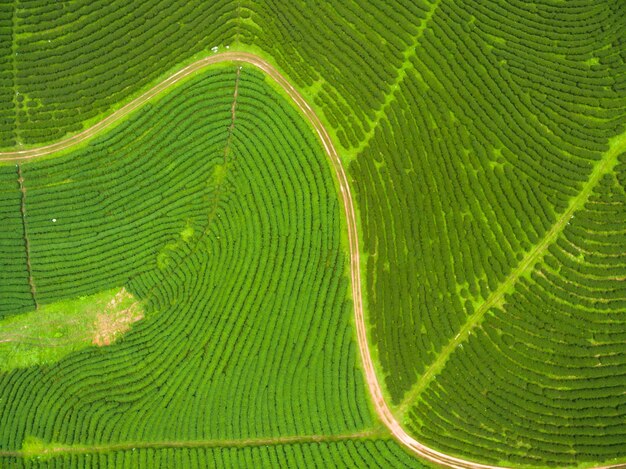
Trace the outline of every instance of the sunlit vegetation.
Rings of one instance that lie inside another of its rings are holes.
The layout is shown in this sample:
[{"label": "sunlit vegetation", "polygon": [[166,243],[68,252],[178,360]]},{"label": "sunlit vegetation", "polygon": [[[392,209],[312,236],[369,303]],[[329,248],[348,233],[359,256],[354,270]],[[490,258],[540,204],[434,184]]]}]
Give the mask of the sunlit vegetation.
[{"label": "sunlit vegetation", "polygon": [[260,468],[299,467],[349,468],[391,467],[399,469],[409,469],[417,467],[414,458],[402,450],[398,444],[388,439],[373,441],[345,440],[340,439],[336,441],[328,441],[301,443],[286,443],[250,442],[247,446],[235,445],[228,441],[215,441],[210,444],[191,444],[181,448],[145,447],[140,443],[113,451],[95,451],[87,446],[71,448],[72,454],[57,454],[63,448],[48,445],[36,440],[29,440],[27,449],[33,457],[28,460],[28,467],[63,468],[81,468],[92,466],[108,468],[131,467],[180,467],[192,469],[217,468]]},{"label": "sunlit vegetation", "polygon": [[[572,203],[580,210],[605,178],[614,175],[615,157],[625,149],[623,137],[626,127],[626,47],[623,36],[626,25],[626,5],[622,2],[519,2],[515,1],[463,2],[441,1],[348,4],[328,2],[316,10],[271,1],[256,9],[251,1],[250,29],[261,37],[254,38],[315,100],[352,161],[351,173],[361,214],[367,278],[368,312],[390,399],[397,405],[398,417],[415,436],[436,448],[476,460],[531,464],[605,461],[624,456],[624,410],[615,399],[626,391],[626,382],[616,370],[598,372],[613,378],[589,380],[587,370],[575,366],[583,355],[590,364],[606,354],[619,354],[623,348],[616,341],[610,350],[593,340],[592,329],[581,328],[580,337],[563,336],[562,360],[572,359],[566,373],[598,401],[582,400],[548,372],[518,358],[513,368],[506,349],[466,356],[462,375],[458,373],[460,356],[469,353],[465,340],[487,348],[488,339],[479,332],[481,323],[490,324],[510,299],[500,294],[526,291],[525,280],[534,277],[565,226]],[[584,277],[579,284],[593,289],[598,306],[623,293],[617,274],[615,285]],[[603,312],[617,334],[624,334],[622,299]],[[543,316],[544,300],[528,305],[518,320],[532,322],[535,315]],[[568,303],[552,305],[555,320],[568,317]],[[532,347],[524,333],[510,331],[516,345]],[[532,406],[526,388],[535,386],[541,411]],[[517,379],[502,387],[505,370],[516,370]],[[578,321],[597,321],[592,312],[580,312]],[[603,234],[608,240],[623,240],[624,233]],[[501,379],[495,381],[482,370],[487,367]],[[509,407],[521,417],[508,418]],[[576,348],[582,339],[590,346]],[[623,190],[623,179],[615,190]]]},{"label": "sunlit vegetation", "polygon": [[[358,210],[368,321],[388,399],[401,423],[417,439],[441,451],[479,461],[516,465],[590,465],[626,459],[625,265],[626,5],[625,1],[419,0],[340,2],[257,0],[206,2],[59,2],[36,0],[0,5],[0,149],[57,141],[101,117],[193,57],[231,50],[254,50],[280,68],[316,108],[346,160]],[[0,318],[22,314],[45,305],[122,286],[146,304],[146,317],[110,347],[84,349],[54,365],[2,374],[0,399],[20,402],[0,416],[0,449],[18,450],[27,436],[64,445],[113,442],[206,439],[354,433],[375,426],[369,411],[353,338],[338,198],[322,149],[291,105],[274,95],[256,72],[242,70],[235,126],[231,117],[236,68],[209,74],[149,105],[117,129],[100,136],[86,148],[41,161],[0,166]],[[149,449],[98,454],[104,465],[170,463],[225,466],[315,464],[357,465],[409,459],[388,441],[350,441],[226,449]],[[87,454],[55,458],[55,464],[83,465]],[[57,403],[68,388],[75,397],[63,405]],[[146,422],[140,429],[130,424],[134,417]],[[195,416],[171,423],[173,414]]]},{"label": "sunlit vegetation", "polygon": [[72,352],[94,345],[104,346],[112,343],[131,327],[132,323],[141,319],[143,315],[140,302],[124,289],[115,289],[94,295],[43,305],[37,310],[22,314],[14,315],[0,322],[0,370],[4,371],[55,362]]},{"label": "sunlit vegetation", "polygon": [[[82,148],[63,155],[19,164],[23,191],[18,187],[15,163],[8,164],[16,216],[20,222],[19,194],[26,193],[25,218],[30,244],[30,274],[38,310],[10,317],[15,323],[40,315],[42,328],[48,313],[70,314],[71,299],[122,286],[142,304],[146,316],[110,341],[100,330],[112,325],[99,319],[92,343],[50,364],[0,373],[0,401],[12,404],[0,407],[0,454],[16,459],[47,457],[52,446],[98,446],[107,465],[137,458],[151,468],[171,458],[201,467],[204,461],[259,459],[263,461],[304,457],[308,465],[327,459],[338,466],[371,465],[386,460],[416,468],[421,465],[388,439],[381,440],[368,404],[353,333],[339,205],[331,170],[319,142],[298,111],[267,84],[262,73],[252,68],[233,65],[203,72]],[[227,440],[223,450],[187,450],[186,442]],[[278,446],[273,450],[245,449],[249,438],[263,438]],[[81,457],[60,453],[55,464],[79,464]],[[140,455],[115,449],[135,442],[142,447]],[[280,445],[282,437],[301,437],[302,445]],[[170,451],[158,450],[169,442],[183,448]]]}]

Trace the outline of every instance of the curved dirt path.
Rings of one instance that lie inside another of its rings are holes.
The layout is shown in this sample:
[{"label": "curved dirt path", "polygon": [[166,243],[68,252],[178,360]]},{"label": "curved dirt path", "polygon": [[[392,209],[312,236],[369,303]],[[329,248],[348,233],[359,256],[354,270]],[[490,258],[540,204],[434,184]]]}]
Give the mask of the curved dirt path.
[{"label": "curved dirt path", "polygon": [[[225,62],[240,62],[255,66],[273,78],[285,91],[314,127],[330,160],[338,180],[347,221],[350,255],[351,281],[355,320],[359,349],[368,387],[378,416],[396,440],[418,456],[443,466],[454,468],[485,469],[506,469],[506,467],[482,464],[448,455],[424,445],[409,435],[395,418],[384,398],[381,386],[377,377],[369,349],[366,324],[363,309],[360,272],[360,256],[355,209],[346,173],[338,153],[329,134],[317,115],[301,95],[279,71],[259,56],[244,52],[226,52],[203,58],[183,68],[93,126],[58,142],[40,147],[9,152],[0,152],[0,161],[29,160],[69,148],[94,136],[141,106],[155,96],[193,73],[210,65]],[[594,469],[608,469],[625,468],[626,464],[599,466]]]}]

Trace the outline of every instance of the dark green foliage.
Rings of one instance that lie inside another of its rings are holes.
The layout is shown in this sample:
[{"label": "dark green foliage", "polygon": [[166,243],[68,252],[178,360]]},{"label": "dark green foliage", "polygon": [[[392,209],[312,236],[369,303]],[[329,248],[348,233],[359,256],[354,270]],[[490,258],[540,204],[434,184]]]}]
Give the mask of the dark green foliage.
[{"label": "dark green foliage", "polygon": [[[576,212],[561,236],[531,276],[522,280],[514,293],[508,296],[504,307],[492,310],[481,328],[462,349],[456,351],[449,365],[422,397],[413,414],[416,423],[411,427],[427,441],[451,451],[491,460],[528,461],[535,460],[550,464],[606,460],[624,453],[626,438],[626,397],[624,393],[626,378],[626,356],[623,345],[626,334],[626,286],[626,195],[614,176],[606,175],[597,186],[585,207]],[[463,438],[440,441],[439,435],[449,424],[468,433],[471,445],[462,442]]]},{"label": "dark green foliage", "polygon": [[[364,248],[368,253],[368,286],[370,313],[390,393],[397,402],[466,319],[472,304],[479,304],[497,287],[530,249],[536,245],[589,176],[594,165],[608,148],[608,139],[622,131],[626,97],[605,87],[609,82],[626,80],[626,65],[601,57],[623,29],[625,10],[620,5],[543,7],[550,18],[542,28],[534,22],[545,22],[537,14],[518,16],[522,9],[516,2],[475,2],[462,5],[444,0],[436,7],[404,78],[371,140],[353,164],[352,172],[363,220]],[[549,89],[534,74],[578,74],[586,78],[563,87],[553,78]],[[561,13],[570,12],[582,31],[562,35]],[[532,68],[516,64],[523,57],[533,58]],[[599,56],[598,66],[585,65],[586,60]],[[561,46],[546,46],[546,37]],[[573,51],[574,56],[562,57],[565,51]],[[529,70],[537,71],[528,79]]]},{"label": "dark green foliage", "polygon": [[14,12],[15,8],[13,4],[3,1],[0,5],[0,148],[13,146],[16,142],[15,137],[16,103],[14,74],[15,53],[13,46],[12,40],[14,29]]},{"label": "dark green foliage", "polygon": [[[389,394],[397,404],[478,309],[543,239],[605,158],[612,138],[626,132],[626,5],[623,1],[419,0],[340,2],[277,1],[199,2],[108,2],[104,8],[85,1],[69,3],[42,1],[0,7],[0,38],[10,38],[15,52],[0,63],[0,148],[56,140],[115,105],[196,52],[218,45],[254,46],[279,66],[317,108],[352,161],[348,171],[360,211],[362,248],[365,252],[368,315]],[[429,445],[473,459],[537,465],[606,461],[626,455],[623,359],[624,322],[623,265],[624,221],[616,209],[626,182],[623,157],[616,170],[609,169],[589,201],[528,274],[521,277],[503,303],[489,311],[482,326],[452,356],[409,414],[409,430]],[[62,177],[73,180],[79,193],[73,230],[36,231],[34,279],[42,281],[42,299],[89,291],[140,274],[132,285],[145,294],[160,281],[155,265],[180,265],[154,300],[158,308],[196,278],[186,251],[164,248],[188,225],[202,232],[205,208],[218,200],[215,218],[232,193],[215,198],[215,187],[192,178],[162,184],[160,193],[128,199],[129,187],[101,185],[102,161],[117,157],[103,149],[114,143],[134,155],[144,147],[103,141],[100,156]],[[147,132],[156,159],[172,158],[177,170],[192,172],[194,151],[213,153],[198,143],[200,134],[184,131],[182,118],[158,115],[166,124]],[[106,164],[113,180],[144,177],[164,181],[174,168],[159,169],[129,155],[127,167]],[[42,228],[54,207],[46,204],[51,188],[33,187],[34,223]],[[46,244],[64,249],[73,244],[91,246],[90,256],[67,252],[47,261]],[[247,219],[258,213],[262,226],[275,223],[274,215],[255,209],[269,203],[266,199],[236,213]],[[266,159],[246,133],[238,136],[232,149]],[[247,131],[261,130],[273,144],[259,103]],[[214,240],[207,253],[234,245],[232,238]],[[16,204],[15,184],[7,172],[7,197]],[[274,175],[264,177],[289,194],[292,188]],[[273,208],[280,215],[297,209],[293,201]],[[15,289],[28,305],[28,290],[21,279]],[[34,167],[25,167],[27,182],[41,176]],[[99,230],[92,229],[92,215],[106,221]],[[123,265],[108,262],[112,255],[121,258],[131,249]],[[199,175],[218,165],[202,160]],[[228,122],[228,97],[223,94],[222,111]],[[322,215],[305,228],[316,233]],[[329,260],[320,254],[316,267]],[[244,186],[246,200],[255,198]]]},{"label": "dark green foliage", "polygon": [[29,286],[24,233],[24,226],[21,214],[22,195],[20,191],[16,165],[10,165],[0,166],[0,319],[13,314],[22,313],[34,308],[34,302]]},{"label": "dark green foliage", "polygon": [[[0,57],[5,57],[0,62],[0,148],[12,147],[14,143],[35,144],[57,140],[69,132],[80,130],[84,121],[104,113],[168,70],[176,69],[179,63],[201,51],[208,53],[213,46],[231,42],[236,5],[231,1],[184,3],[168,0],[158,0],[136,3],[115,0],[104,2],[18,1],[15,6],[0,6]],[[13,104],[13,95],[17,92],[24,97],[24,102]],[[14,121],[17,108],[17,125]]]}]

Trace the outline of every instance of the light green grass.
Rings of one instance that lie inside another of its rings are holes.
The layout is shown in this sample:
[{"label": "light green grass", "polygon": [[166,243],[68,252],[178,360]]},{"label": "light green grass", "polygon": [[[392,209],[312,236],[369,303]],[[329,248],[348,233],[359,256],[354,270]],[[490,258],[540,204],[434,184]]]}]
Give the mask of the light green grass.
[{"label": "light green grass", "polygon": [[104,345],[117,339],[121,333],[129,328],[130,324],[143,316],[140,304],[134,297],[124,289],[114,289],[87,296],[52,303],[30,312],[10,317],[0,322],[0,371],[9,371],[13,369],[53,363],[71,353],[93,345]]}]

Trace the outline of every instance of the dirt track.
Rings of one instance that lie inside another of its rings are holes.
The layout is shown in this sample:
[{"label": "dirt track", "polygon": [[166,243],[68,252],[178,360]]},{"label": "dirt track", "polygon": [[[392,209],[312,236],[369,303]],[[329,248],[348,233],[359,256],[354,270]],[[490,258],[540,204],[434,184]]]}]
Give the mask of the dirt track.
[{"label": "dirt track", "polygon": [[[445,454],[424,445],[406,433],[392,413],[383,396],[382,389],[376,375],[370,352],[363,309],[360,272],[360,258],[357,225],[353,200],[345,171],[338,153],[327,131],[316,114],[300,94],[279,71],[262,58],[253,54],[242,52],[227,52],[207,57],[189,65],[158,84],[95,125],[64,140],[42,147],[10,152],[0,152],[0,161],[25,160],[42,156],[71,147],[92,137],[141,106],[156,95],[193,73],[212,64],[227,62],[238,62],[250,64],[262,70],[274,79],[287,93],[313,126],[319,136],[338,179],[347,222],[351,263],[351,283],[358,342],[361,358],[368,386],[377,414],[396,440],[418,456],[444,466],[455,468],[490,469],[504,469],[500,466],[484,465]],[[626,464],[616,464],[607,466],[599,466],[595,469],[624,468]]]}]

